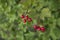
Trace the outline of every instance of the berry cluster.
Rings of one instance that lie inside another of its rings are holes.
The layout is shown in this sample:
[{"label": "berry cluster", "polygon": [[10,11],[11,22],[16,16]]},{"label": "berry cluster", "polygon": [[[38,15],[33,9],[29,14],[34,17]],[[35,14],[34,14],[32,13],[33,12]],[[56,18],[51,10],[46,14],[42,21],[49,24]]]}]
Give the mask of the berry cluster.
[{"label": "berry cluster", "polygon": [[[21,18],[22,18],[24,23],[28,22],[26,21],[31,22],[32,21],[32,17],[31,19],[28,15],[24,16],[26,15],[22,15]],[[37,26],[39,25],[35,25],[32,27],[36,30],[44,32],[45,30],[45,28],[43,27]]]},{"label": "berry cluster", "polygon": [[26,21],[31,22],[32,21],[32,17],[31,19],[28,15],[24,16],[26,15],[22,15],[21,18],[22,18],[24,23],[28,22]]},{"label": "berry cluster", "polygon": [[44,27],[40,27],[40,26],[35,25],[32,27],[36,30],[44,32],[45,30],[45,28]]}]

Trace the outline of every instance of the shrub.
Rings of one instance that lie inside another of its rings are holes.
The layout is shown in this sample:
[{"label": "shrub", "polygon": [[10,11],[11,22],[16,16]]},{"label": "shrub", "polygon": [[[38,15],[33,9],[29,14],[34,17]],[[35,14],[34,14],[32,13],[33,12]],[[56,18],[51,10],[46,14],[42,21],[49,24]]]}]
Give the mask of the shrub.
[{"label": "shrub", "polygon": [[[60,40],[60,0],[0,0],[0,40]],[[24,14],[26,17],[26,18],[23,16]],[[34,25],[37,25],[37,27],[35,26],[34,28]],[[27,15],[29,16],[26,16]],[[23,18],[25,19],[22,19]]]}]

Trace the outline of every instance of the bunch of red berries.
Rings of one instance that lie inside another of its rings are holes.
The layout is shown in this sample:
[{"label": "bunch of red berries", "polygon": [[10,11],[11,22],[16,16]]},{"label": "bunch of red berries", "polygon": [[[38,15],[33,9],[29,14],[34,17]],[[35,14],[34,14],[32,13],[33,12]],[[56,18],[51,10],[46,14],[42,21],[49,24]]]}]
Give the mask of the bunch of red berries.
[{"label": "bunch of red berries", "polygon": [[[32,20],[32,19],[31,17],[30,19],[28,15],[24,16],[26,15],[22,15],[21,18],[22,18],[24,23],[28,22],[26,21],[31,22]],[[45,28],[44,27],[40,27],[40,26],[35,25],[32,27],[36,30],[44,32],[45,30]]]},{"label": "bunch of red berries", "polygon": [[32,27],[36,30],[44,32],[45,30],[45,28],[43,27],[37,26],[39,25],[35,25]]},{"label": "bunch of red berries", "polygon": [[31,19],[28,15],[24,16],[26,15],[22,15],[21,18],[22,18],[24,23],[28,22],[26,21],[31,22],[32,21],[32,17]]}]

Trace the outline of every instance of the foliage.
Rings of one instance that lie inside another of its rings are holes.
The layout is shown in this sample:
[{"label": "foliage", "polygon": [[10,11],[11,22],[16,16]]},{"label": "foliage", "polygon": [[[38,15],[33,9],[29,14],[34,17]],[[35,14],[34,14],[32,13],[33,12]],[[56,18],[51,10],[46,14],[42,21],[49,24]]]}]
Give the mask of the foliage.
[{"label": "foliage", "polygon": [[[0,39],[3,40],[60,40],[60,0],[0,0]],[[27,22],[25,26],[25,23],[24,25],[21,18],[20,17],[22,14],[27,15],[29,15],[33,20],[33,22],[29,23]],[[32,24],[33,26],[34,24],[43,25],[46,29],[46,31],[44,32],[37,31],[33,30]],[[25,28],[28,27],[28,29]]]}]

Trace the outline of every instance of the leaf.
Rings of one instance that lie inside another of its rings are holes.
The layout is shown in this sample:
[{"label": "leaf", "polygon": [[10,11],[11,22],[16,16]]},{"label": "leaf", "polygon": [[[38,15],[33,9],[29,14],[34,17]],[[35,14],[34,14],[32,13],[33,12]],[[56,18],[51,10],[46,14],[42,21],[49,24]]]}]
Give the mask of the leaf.
[{"label": "leaf", "polygon": [[57,21],[57,25],[60,26],[60,18],[58,18]]},{"label": "leaf", "polygon": [[44,17],[51,17],[51,10],[50,12],[49,8],[46,8],[42,9],[40,16],[41,19],[44,19]]}]

